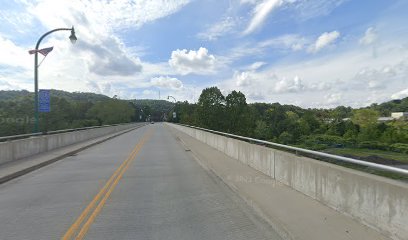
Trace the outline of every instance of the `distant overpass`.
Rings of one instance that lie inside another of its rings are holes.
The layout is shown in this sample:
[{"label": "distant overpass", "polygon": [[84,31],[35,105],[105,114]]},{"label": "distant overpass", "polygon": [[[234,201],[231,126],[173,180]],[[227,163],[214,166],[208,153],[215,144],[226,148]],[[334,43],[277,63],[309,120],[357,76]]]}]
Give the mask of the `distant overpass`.
[{"label": "distant overpass", "polygon": [[[133,125],[112,129],[87,130],[87,135],[80,131],[11,141],[0,143],[0,178],[5,179],[0,186],[0,239],[326,239],[408,239],[408,185],[404,183],[317,161],[205,131],[172,124],[157,123],[144,125]],[[39,152],[19,156],[15,154],[29,151]],[[55,148],[50,147],[50,142],[61,145]]]}]

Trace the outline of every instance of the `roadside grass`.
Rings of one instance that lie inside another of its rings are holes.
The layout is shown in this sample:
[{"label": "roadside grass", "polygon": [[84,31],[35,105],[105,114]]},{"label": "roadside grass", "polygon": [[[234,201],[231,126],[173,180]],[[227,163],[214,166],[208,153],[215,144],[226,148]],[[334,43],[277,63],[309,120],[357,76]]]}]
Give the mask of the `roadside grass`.
[{"label": "roadside grass", "polygon": [[339,155],[349,155],[361,157],[376,156],[387,159],[389,159],[405,163],[408,163],[408,154],[392,152],[388,151],[378,150],[367,149],[345,148],[332,148],[324,150],[324,152]]}]

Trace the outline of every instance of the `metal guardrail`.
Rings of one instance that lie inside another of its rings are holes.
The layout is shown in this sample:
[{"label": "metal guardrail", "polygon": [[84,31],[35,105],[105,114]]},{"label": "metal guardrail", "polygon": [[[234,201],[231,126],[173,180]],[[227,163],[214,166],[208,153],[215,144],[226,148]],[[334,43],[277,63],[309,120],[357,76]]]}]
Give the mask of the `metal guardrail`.
[{"label": "metal guardrail", "polygon": [[209,132],[230,137],[246,141],[264,144],[269,146],[276,147],[281,149],[294,151],[297,153],[304,153],[313,156],[323,157],[325,158],[342,162],[350,163],[362,166],[374,168],[375,169],[408,176],[408,170],[400,168],[388,166],[386,165],[368,162],[351,158],[340,156],[330,154],[311,150],[280,144],[266,141],[237,135],[226,133],[208,129],[192,126],[183,124],[179,124],[175,123],[178,125]]},{"label": "metal guardrail", "polygon": [[58,130],[46,132],[41,132],[28,134],[24,134],[8,136],[0,137],[0,142],[9,141],[13,140],[26,138],[38,136],[42,136],[56,134],[85,130],[100,128],[117,126],[126,125],[137,123],[144,123],[142,122],[132,122],[134,123],[117,124],[107,125],[95,126],[79,128],[72,129],[68,129]]}]

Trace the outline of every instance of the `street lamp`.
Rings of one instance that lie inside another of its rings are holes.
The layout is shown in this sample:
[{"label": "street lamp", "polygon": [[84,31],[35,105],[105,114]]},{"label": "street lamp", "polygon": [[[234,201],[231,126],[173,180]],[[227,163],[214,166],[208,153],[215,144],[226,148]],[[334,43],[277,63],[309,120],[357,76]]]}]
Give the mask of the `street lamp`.
[{"label": "street lamp", "polygon": [[71,35],[69,37],[70,40],[73,45],[77,40],[74,27],[70,28],[57,28],[50,31],[42,35],[37,42],[35,50],[34,65],[34,80],[35,90],[34,88],[35,96],[35,123],[34,132],[36,133],[38,132],[39,122],[39,116],[38,95],[38,52],[39,46],[42,40],[48,35],[54,32],[59,31],[71,31]]},{"label": "street lamp", "polygon": [[[171,97],[174,101],[174,105],[175,104],[169,111],[169,112],[175,108],[176,106],[177,101],[174,97],[169,95],[167,98],[169,100]],[[177,118],[175,116],[175,112],[173,112],[173,119]]]}]

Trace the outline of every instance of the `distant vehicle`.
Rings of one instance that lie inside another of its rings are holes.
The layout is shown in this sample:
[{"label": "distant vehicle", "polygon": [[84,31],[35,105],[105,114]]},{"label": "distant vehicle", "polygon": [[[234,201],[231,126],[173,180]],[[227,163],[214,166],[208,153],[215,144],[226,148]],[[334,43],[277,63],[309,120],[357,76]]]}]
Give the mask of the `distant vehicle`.
[{"label": "distant vehicle", "polygon": [[154,124],[154,121],[149,122],[152,124]]}]

